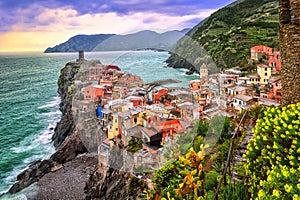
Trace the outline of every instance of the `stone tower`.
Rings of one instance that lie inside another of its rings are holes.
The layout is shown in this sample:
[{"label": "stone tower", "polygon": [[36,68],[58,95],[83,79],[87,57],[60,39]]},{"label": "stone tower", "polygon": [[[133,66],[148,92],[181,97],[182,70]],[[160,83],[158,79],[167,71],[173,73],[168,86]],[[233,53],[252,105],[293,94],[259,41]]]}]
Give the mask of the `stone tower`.
[{"label": "stone tower", "polygon": [[300,0],[279,0],[279,7],[280,29],[279,37],[280,41],[281,60],[282,68],[282,90],[283,98],[282,104],[285,105],[292,103],[300,102]]},{"label": "stone tower", "polygon": [[206,78],[207,80],[208,76],[208,69],[206,65],[204,64],[203,63],[200,69],[200,77],[201,79]]},{"label": "stone tower", "polygon": [[79,59],[77,59],[81,62],[85,61],[84,60],[84,51],[83,50],[79,50]]}]

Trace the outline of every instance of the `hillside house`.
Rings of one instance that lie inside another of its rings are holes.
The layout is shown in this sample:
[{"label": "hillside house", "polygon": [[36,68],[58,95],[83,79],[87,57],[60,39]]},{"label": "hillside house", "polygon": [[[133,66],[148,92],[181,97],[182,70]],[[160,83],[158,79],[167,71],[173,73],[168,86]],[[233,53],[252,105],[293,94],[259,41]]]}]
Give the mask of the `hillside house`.
[{"label": "hillside house", "polygon": [[258,74],[256,73],[252,74],[251,74],[247,76],[250,80],[250,84],[255,85],[259,84],[260,82],[260,78]]},{"label": "hillside house", "polygon": [[82,90],[84,90],[83,94],[84,92],[84,100],[89,101],[97,101],[101,100],[101,99],[104,95],[106,90],[105,89],[103,86],[96,85],[93,85],[86,87]]},{"label": "hillside house", "polygon": [[273,98],[276,99],[282,99],[282,91],[281,76],[271,76],[270,80],[269,81],[270,89],[273,95]]},{"label": "hillside house", "polygon": [[251,83],[250,78],[248,77],[238,77],[237,80],[237,85],[250,85]]},{"label": "hillside house", "polygon": [[268,56],[268,55],[272,54],[272,50],[273,52],[272,48],[265,46],[255,46],[253,47],[252,47],[250,51],[251,51],[251,59],[256,60],[258,61],[264,54]]},{"label": "hillside house", "polygon": [[169,90],[166,88],[161,88],[155,91],[153,91],[152,96],[152,102],[155,103],[160,103],[162,99],[163,96],[169,93]]},{"label": "hillside house", "polygon": [[264,85],[263,86],[267,85],[272,74],[272,68],[270,66],[263,64],[258,64],[257,67],[257,74],[259,75],[260,79],[260,85]]},{"label": "hillside house", "polygon": [[199,71],[200,75],[200,78],[203,79],[207,79],[208,77],[208,69],[206,65],[205,64],[202,64],[201,68],[200,66],[200,73]]},{"label": "hillside house", "polygon": [[99,81],[102,76],[104,71],[105,71],[105,66],[101,64],[97,64],[93,67],[89,67],[88,69],[87,80],[88,82]]},{"label": "hillside house", "polygon": [[269,65],[270,67],[271,65],[272,69],[277,70],[275,71],[280,72],[281,70],[281,63],[280,52],[278,51],[275,52],[269,55],[268,59]]},{"label": "hillside house", "polygon": [[233,102],[232,106],[237,110],[242,111],[240,110],[245,109],[250,108],[253,102],[253,98],[251,96],[243,95],[235,95],[237,96],[233,97]]},{"label": "hillside house", "polygon": [[247,88],[246,87],[238,86],[235,86],[227,88],[227,93],[232,96],[241,95],[245,95],[247,91]]}]

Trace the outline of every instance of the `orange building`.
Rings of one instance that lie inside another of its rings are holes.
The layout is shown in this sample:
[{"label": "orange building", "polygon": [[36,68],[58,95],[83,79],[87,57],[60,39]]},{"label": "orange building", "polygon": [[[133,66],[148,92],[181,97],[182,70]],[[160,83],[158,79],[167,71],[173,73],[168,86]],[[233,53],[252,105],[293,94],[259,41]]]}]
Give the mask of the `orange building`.
[{"label": "orange building", "polygon": [[156,124],[156,128],[158,131],[158,132],[162,133],[162,144],[164,144],[164,141],[167,137],[172,136],[173,136],[178,133],[182,133],[186,132],[186,131],[181,123],[179,119],[171,119],[173,120],[168,120],[163,122],[159,122]]},{"label": "orange building", "polygon": [[154,103],[159,103],[161,99],[162,96],[168,94],[169,92],[170,91],[166,88],[161,88],[155,92],[153,92],[152,97],[153,104]]},{"label": "orange building", "polygon": [[91,86],[84,88],[84,100],[91,101],[96,101],[101,99],[104,95],[105,91],[104,87],[97,85],[91,85]]}]

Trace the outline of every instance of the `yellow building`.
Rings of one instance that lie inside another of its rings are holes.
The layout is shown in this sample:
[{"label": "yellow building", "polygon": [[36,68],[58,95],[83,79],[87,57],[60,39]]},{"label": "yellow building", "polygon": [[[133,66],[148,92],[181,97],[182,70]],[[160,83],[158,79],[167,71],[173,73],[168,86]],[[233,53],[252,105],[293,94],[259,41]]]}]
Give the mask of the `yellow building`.
[{"label": "yellow building", "polygon": [[256,84],[260,83],[260,79],[258,74],[256,72],[255,74],[251,74],[247,76],[250,78],[250,84],[256,85]]},{"label": "yellow building", "polygon": [[257,67],[257,74],[259,75],[260,79],[260,85],[267,85],[270,77],[271,77],[271,73],[272,69],[270,66],[262,64],[259,64]]},{"label": "yellow building", "polygon": [[119,134],[121,130],[118,129],[120,129],[119,122],[119,116],[116,112],[116,114],[113,114],[112,117],[112,124],[109,124],[108,127],[108,138],[111,139],[112,139],[119,135]]}]

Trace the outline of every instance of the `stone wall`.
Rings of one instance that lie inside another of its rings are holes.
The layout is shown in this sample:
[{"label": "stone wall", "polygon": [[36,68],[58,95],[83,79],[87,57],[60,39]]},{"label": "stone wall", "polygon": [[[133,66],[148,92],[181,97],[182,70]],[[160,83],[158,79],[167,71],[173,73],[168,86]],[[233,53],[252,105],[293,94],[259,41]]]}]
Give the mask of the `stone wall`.
[{"label": "stone wall", "polygon": [[283,74],[282,82],[283,98],[282,104],[285,105],[292,103],[299,102],[300,100],[300,0],[279,0],[280,27],[280,45],[282,68],[282,76]]}]

